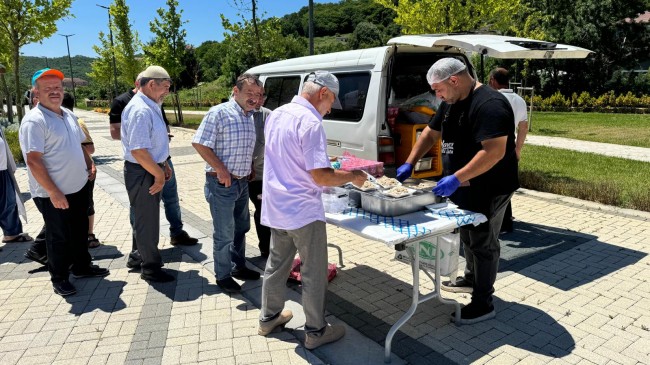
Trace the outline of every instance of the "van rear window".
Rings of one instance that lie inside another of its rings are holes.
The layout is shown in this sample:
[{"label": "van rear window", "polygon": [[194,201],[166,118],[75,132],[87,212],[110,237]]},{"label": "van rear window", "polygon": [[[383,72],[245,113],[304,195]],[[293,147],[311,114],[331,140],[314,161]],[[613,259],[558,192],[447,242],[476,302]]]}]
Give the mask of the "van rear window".
[{"label": "van rear window", "polygon": [[266,79],[264,86],[266,96],[266,100],[264,106],[272,110],[291,101],[296,94],[297,96],[300,85],[300,76],[282,76],[280,77],[270,77]]}]

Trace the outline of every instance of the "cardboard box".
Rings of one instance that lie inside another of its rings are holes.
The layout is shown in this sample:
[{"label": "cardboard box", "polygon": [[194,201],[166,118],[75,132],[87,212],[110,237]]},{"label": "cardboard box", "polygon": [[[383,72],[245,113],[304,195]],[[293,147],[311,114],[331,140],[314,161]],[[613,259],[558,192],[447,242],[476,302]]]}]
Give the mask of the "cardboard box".
[{"label": "cardboard box", "polygon": [[[458,269],[458,262],[460,243],[459,234],[450,234],[444,235],[426,240],[421,240],[419,247],[420,268],[427,269],[430,273],[434,273],[436,261],[436,244],[440,245],[440,256],[439,260],[440,266],[440,274],[444,276],[454,276]],[[410,252],[402,251],[396,251],[395,256],[396,260],[410,264],[413,256],[414,245],[410,245],[406,248]]]}]

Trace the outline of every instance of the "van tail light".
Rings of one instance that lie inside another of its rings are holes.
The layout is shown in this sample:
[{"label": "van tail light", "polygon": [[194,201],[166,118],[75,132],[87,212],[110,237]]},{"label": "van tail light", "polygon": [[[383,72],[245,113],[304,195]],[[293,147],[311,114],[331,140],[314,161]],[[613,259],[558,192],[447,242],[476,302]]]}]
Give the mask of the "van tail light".
[{"label": "van tail light", "polygon": [[378,161],[384,163],[384,165],[395,165],[395,154],[394,141],[392,137],[386,136],[378,136]]}]

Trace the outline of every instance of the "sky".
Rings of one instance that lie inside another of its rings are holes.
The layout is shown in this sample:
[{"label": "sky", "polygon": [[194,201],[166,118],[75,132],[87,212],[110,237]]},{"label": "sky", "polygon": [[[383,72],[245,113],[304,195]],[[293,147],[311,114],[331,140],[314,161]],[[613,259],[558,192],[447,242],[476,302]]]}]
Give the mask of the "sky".
[{"label": "sky", "polygon": [[[109,0],[73,0],[71,11],[74,17],[58,20],[57,25],[57,31],[49,38],[45,39],[40,43],[30,44],[21,48],[21,53],[26,56],[46,57],[50,58],[55,57],[67,56],[66,39],[61,34],[67,35],[72,34],[69,38],[71,56],[80,55],[91,57],[97,57],[91,46],[99,43],[98,35],[101,30],[108,34],[108,11],[96,5],[108,6],[113,2]],[[236,15],[240,12],[236,7],[234,0],[178,0],[178,9],[183,10],[182,19],[189,22],[183,25],[187,33],[186,42],[197,47],[206,40],[222,41],[224,31],[221,25],[220,14],[224,14],[229,20],[236,21],[242,19]],[[157,8],[166,8],[166,0],[126,0],[129,10],[129,19],[132,25],[132,29],[138,33],[140,40],[144,43],[150,40],[154,37],[149,29],[149,22],[157,16]],[[308,6],[309,0],[258,0],[258,15],[262,19],[275,16],[279,17],[297,11],[304,6]],[[339,1],[314,0],[314,3],[330,3]],[[250,18],[250,11],[246,13]]]}]

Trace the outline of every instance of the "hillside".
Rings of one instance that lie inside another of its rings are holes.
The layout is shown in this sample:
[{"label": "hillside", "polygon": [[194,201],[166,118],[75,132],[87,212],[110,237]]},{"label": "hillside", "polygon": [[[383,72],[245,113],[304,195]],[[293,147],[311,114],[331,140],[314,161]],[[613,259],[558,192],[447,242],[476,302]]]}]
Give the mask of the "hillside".
[{"label": "hillside", "polygon": [[[35,71],[48,67],[57,69],[62,71],[66,77],[70,77],[70,67],[67,56],[63,57],[51,58],[27,56],[21,57],[20,76],[22,81],[28,83]],[[95,59],[80,55],[71,57],[72,69],[75,78],[80,78],[86,80],[90,79],[86,74],[91,71],[91,62]]]}]

